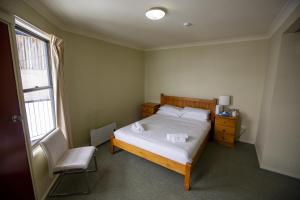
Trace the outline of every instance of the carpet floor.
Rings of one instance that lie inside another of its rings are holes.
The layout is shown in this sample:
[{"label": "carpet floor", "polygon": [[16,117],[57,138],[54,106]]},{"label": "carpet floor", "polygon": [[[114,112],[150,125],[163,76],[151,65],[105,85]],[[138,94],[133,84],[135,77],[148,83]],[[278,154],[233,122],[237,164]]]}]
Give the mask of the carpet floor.
[{"label": "carpet floor", "polygon": [[[224,147],[210,141],[208,145],[192,172],[191,181],[191,191],[185,193],[183,185],[183,176],[138,157],[123,151],[118,152],[113,155],[109,153],[108,147],[108,143],[102,145],[98,148],[97,157],[99,168],[98,172],[90,173],[88,179],[92,190],[90,194],[56,198],[64,200],[161,200],[179,200],[183,199],[190,200],[200,200],[204,199],[217,200],[235,200],[248,199],[263,200],[268,199],[272,200],[281,199],[300,199],[300,180],[268,171],[259,168],[258,162],[254,146],[249,144],[241,143],[237,143],[236,147],[232,149]],[[73,175],[65,178],[59,188],[59,191],[85,190],[84,179],[82,175]]]}]

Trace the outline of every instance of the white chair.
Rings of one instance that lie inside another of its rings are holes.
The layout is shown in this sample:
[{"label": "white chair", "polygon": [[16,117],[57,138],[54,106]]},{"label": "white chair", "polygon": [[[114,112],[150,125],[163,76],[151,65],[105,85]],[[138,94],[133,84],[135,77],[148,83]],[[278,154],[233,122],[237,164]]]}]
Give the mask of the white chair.
[{"label": "white chair", "polygon": [[[63,196],[79,194],[87,194],[91,191],[88,183],[87,174],[89,172],[94,172],[98,170],[96,157],[95,154],[96,148],[93,146],[89,146],[69,149],[68,144],[63,134],[60,129],[56,129],[53,133],[50,134],[41,141],[40,144],[46,155],[48,161],[49,173],[50,177],[53,177],[54,174],[60,174],[59,178],[53,187],[50,193],[49,192],[49,197]],[[87,191],[81,192],[64,193],[56,194],[54,193],[60,184],[63,178],[67,174],[76,174],[81,173],[85,174],[85,179],[87,187]],[[93,156],[94,158],[95,170],[88,170],[88,166]]]}]

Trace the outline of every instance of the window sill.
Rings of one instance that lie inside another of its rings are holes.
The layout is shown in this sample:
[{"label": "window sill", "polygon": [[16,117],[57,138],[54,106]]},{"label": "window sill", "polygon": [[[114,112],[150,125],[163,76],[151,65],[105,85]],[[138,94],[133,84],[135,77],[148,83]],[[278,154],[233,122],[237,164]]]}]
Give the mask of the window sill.
[{"label": "window sill", "polygon": [[46,137],[52,133],[57,129],[55,128],[48,133],[39,137],[34,138],[36,139],[31,140],[31,145],[32,149],[34,149],[39,146],[41,140],[42,140]]}]

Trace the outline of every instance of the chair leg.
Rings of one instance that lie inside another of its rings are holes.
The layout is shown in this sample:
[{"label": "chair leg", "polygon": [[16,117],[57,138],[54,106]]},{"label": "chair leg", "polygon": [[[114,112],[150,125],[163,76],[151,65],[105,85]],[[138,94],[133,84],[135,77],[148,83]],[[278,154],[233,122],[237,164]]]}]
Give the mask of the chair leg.
[{"label": "chair leg", "polygon": [[96,154],[94,154],[93,157],[95,169],[92,169],[86,171],[88,172],[94,172],[98,171],[98,166],[96,156]]},{"label": "chair leg", "polygon": [[[58,179],[53,188],[49,193],[48,197],[50,198],[59,197],[69,196],[73,195],[84,194],[89,194],[90,190],[89,185],[86,186],[88,186],[88,190],[86,191],[74,192],[66,193],[68,192],[62,193],[55,193],[55,192],[62,181],[64,177],[67,174],[63,173],[62,174]],[[88,181],[87,176],[86,175],[85,177],[87,185],[88,183],[87,181]]]},{"label": "chair leg", "polygon": [[52,198],[50,197],[56,197],[57,194],[53,193],[55,192],[62,181],[65,174],[63,173],[60,175],[59,175],[58,179],[51,190],[49,192],[48,197]]},{"label": "chair leg", "polygon": [[[53,189],[51,189],[48,196],[49,198],[58,197],[68,196],[80,194],[89,194],[91,190],[90,189],[90,188],[88,180],[88,173],[90,172],[94,172],[98,171],[98,166],[96,156],[96,154],[93,155],[93,156],[95,167],[95,169],[94,170],[90,170],[86,169],[86,170],[80,172],[66,173],[61,173],[61,177],[60,175],[57,181],[53,187]],[[73,174],[77,174],[75,173],[84,173],[84,177],[87,189],[87,191],[78,192],[64,193],[55,193],[58,187],[61,183],[65,175]]]},{"label": "chair leg", "polygon": [[95,171],[98,171],[98,166],[96,156],[96,154],[94,154],[94,161],[95,167]]},{"label": "chair leg", "polygon": [[86,169],[84,173],[85,175],[85,180],[87,188],[87,194],[91,193],[90,192],[90,188],[88,180],[88,172]]}]

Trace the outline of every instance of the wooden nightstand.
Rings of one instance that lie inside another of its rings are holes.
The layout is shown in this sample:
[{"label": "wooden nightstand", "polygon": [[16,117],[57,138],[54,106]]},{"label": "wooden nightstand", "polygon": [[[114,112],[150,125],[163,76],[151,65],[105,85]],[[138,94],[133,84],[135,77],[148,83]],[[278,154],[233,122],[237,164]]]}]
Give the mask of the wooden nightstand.
[{"label": "wooden nightstand", "polygon": [[142,118],[145,118],[150,116],[156,113],[158,110],[160,106],[160,104],[154,103],[146,103],[142,104]]},{"label": "wooden nightstand", "polygon": [[236,134],[236,129],[238,117],[224,117],[216,115],[215,120],[214,133],[214,137],[215,141],[229,147],[234,147]]}]

